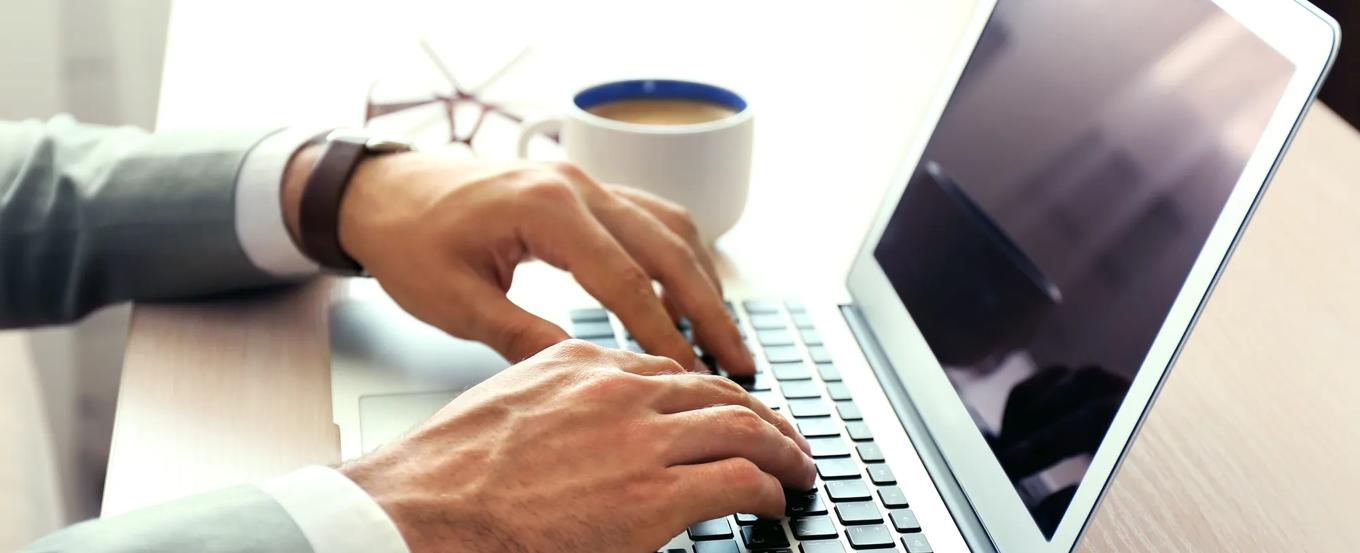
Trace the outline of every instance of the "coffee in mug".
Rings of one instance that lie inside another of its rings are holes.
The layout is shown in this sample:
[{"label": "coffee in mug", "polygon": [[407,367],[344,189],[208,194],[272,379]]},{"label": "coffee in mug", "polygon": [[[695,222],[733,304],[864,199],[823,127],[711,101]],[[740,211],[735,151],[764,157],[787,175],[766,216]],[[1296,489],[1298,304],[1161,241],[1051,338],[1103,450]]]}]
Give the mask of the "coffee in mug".
[{"label": "coffee in mug", "polygon": [[610,102],[594,106],[586,110],[592,114],[612,120],[630,123],[652,125],[685,125],[705,123],[722,119],[738,113],[736,109],[719,103],[700,100],[665,98],[653,99],[627,99]]},{"label": "coffee in mug", "polygon": [[655,79],[643,79],[611,82],[588,87],[575,94],[560,114],[526,123],[520,133],[518,153],[525,158],[530,140],[534,135],[558,133],[566,156],[599,181],[635,187],[674,201],[689,210],[704,242],[710,242],[737,224],[746,204],[750,178],[754,128],[753,111],[742,96],[726,88],[692,81]]}]

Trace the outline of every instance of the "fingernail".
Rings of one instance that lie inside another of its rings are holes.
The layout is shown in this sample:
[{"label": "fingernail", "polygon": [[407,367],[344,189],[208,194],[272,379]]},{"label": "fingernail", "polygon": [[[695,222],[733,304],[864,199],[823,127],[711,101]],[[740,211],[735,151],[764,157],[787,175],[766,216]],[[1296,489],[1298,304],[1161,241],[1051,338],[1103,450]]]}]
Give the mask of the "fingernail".
[{"label": "fingernail", "polygon": [[805,437],[800,434],[795,434],[795,442],[803,452],[811,458],[811,449],[810,444]]}]

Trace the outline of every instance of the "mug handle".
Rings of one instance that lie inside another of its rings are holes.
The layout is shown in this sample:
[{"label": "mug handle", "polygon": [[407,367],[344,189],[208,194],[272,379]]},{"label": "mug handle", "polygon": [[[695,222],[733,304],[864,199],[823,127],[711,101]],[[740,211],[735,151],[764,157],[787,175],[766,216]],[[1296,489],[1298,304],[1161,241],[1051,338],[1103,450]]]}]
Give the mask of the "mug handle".
[{"label": "mug handle", "polygon": [[517,154],[519,158],[527,159],[529,145],[533,137],[540,134],[550,134],[559,133],[562,127],[563,121],[560,117],[548,117],[525,122],[521,127],[518,143]]}]

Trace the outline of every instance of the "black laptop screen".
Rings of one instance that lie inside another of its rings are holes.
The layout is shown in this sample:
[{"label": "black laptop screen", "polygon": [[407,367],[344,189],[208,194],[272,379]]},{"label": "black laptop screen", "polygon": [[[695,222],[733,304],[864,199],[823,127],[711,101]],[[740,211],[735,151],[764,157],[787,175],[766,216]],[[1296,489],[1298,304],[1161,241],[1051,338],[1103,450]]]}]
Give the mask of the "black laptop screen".
[{"label": "black laptop screen", "polygon": [[1295,70],[1290,62],[1208,0],[1001,0],[874,254],[1045,536],[1051,537],[1209,234]]}]

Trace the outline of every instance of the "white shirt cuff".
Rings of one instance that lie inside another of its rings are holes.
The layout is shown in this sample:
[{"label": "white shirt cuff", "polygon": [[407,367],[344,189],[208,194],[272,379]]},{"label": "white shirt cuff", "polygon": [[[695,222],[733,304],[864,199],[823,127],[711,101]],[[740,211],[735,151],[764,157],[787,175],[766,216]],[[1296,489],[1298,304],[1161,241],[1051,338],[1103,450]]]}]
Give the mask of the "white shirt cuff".
[{"label": "white shirt cuff", "polygon": [[293,519],[312,547],[314,553],[411,553],[395,525],[382,509],[363,489],[336,470],[323,466],[310,466],[261,484],[260,488],[276,500]]},{"label": "white shirt cuff", "polygon": [[318,271],[318,265],[303,254],[293,241],[284,222],[281,201],[281,189],[284,172],[293,154],[317,134],[316,130],[289,129],[274,133],[257,144],[248,152],[236,180],[235,201],[236,233],[240,244],[248,259],[259,269],[275,276],[287,278],[307,275]]}]

